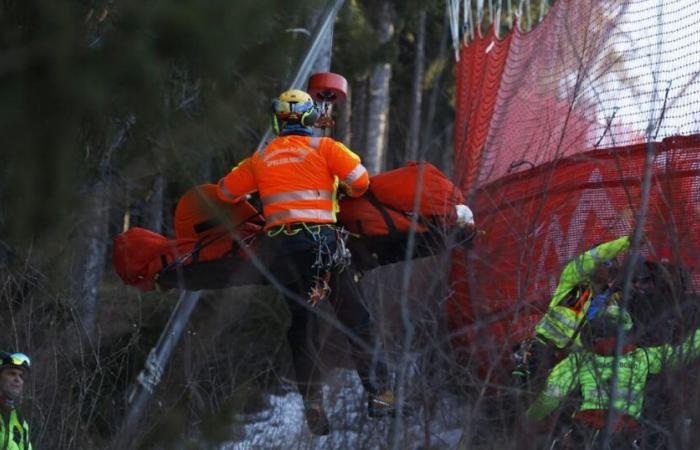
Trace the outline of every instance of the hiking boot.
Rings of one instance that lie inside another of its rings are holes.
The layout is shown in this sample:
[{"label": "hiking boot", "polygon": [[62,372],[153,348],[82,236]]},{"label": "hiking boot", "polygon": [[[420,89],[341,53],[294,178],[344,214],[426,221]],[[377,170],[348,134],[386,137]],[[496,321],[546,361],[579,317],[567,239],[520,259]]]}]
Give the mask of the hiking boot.
[{"label": "hiking boot", "polygon": [[[398,410],[398,405],[394,393],[390,389],[379,394],[370,394],[368,400],[368,416],[374,418],[384,417],[387,416],[396,417]],[[413,415],[413,408],[404,402],[402,406],[402,416],[408,416]]]},{"label": "hiking boot", "polygon": [[305,404],[304,412],[308,428],[312,434],[321,436],[330,434],[330,424],[321,401],[310,401]]}]

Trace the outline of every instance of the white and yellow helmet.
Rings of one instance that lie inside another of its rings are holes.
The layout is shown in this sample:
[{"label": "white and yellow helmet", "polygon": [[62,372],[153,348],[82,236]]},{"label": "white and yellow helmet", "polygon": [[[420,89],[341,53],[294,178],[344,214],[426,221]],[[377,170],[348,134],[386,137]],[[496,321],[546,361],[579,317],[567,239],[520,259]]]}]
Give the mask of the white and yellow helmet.
[{"label": "white and yellow helmet", "polygon": [[312,98],[307,92],[297,89],[293,89],[282,92],[277,98],[272,101],[273,116],[272,121],[273,128],[277,134],[286,123],[298,123],[306,127],[310,127],[314,125],[320,116]]}]

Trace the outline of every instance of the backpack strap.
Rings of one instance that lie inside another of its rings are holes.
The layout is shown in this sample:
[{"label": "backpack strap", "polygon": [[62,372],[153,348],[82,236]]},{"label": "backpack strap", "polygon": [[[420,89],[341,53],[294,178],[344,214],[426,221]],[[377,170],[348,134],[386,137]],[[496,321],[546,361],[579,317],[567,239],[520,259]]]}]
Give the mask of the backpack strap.
[{"label": "backpack strap", "polygon": [[223,224],[223,222],[217,218],[212,218],[207,220],[197,223],[193,225],[193,229],[196,234],[200,234],[211,229],[215,227]]},{"label": "backpack strap", "polygon": [[389,214],[386,206],[381,203],[371,190],[371,187],[363,196],[379,211],[382,216],[389,231],[388,236],[391,237],[399,237],[401,234],[397,229],[393,220]]}]

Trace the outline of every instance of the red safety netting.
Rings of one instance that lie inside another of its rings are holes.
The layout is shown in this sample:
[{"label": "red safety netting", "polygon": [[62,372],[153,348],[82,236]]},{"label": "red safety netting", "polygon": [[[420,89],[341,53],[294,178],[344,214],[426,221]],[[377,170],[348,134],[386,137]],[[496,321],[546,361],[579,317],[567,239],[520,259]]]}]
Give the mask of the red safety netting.
[{"label": "red safety netting", "polygon": [[539,26],[527,33],[516,31],[498,42],[491,33],[463,47],[456,71],[455,177],[464,193],[470,195],[480,230],[486,230],[468,254],[454,254],[452,276],[454,294],[449,306],[452,326],[464,342],[473,342],[474,333],[499,338],[491,340],[492,349],[481,340],[479,349],[497,356],[531,331],[548,302],[562,267],[569,259],[594,244],[630,232],[639,207],[646,141],[655,141],[654,177],[649,214],[645,227],[651,258],[667,258],[694,271],[693,286],[699,288],[700,244],[700,176],[700,139],[676,136],[700,133],[700,41],[695,37],[700,25],[700,3],[681,0],[653,1],[558,0]]},{"label": "red safety netting", "polygon": [[455,173],[456,177],[455,183],[460,186],[468,186],[473,184],[480,159],[480,155],[489,130],[489,125],[492,115],[499,86],[512,36],[511,34],[501,40],[496,38],[492,27],[486,37],[478,37],[468,46],[463,46],[460,53],[460,60],[456,69],[459,76],[456,81],[456,106],[460,125],[455,128],[456,166],[466,169]]},{"label": "red safety netting", "polygon": [[[541,24],[528,33],[515,31],[500,42],[493,39],[492,33],[465,46],[457,71],[457,114],[455,139],[457,175],[463,180],[462,187],[470,190],[513,172],[596,147],[607,147],[644,142],[647,135],[656,138],[700,132],[700,68],[697,63],[700,45],[694,34],[700,20],[700,3],[676,0],[660,3],[652,0],[620,1],[584,0],[561,0],[556,3]],[[478,178],[464,176],[476,172]]]},{"label": "red safety netting", "polygon": [[[498,358],[514,344],[528,335],[545,310],[564,264],[577,254],[598,243],[630,233],[640,206],[642,174],[645,160],[646,144],[591,151],[542,165],[532,170],[504,177],[480,190],[473,204],[474,210],[479,212],[479,226],[486,234],[477,238],[473,251],[453,257],[452,277],[454,294],[449,304],[450,320],[462,343],[476,342],[474,336],[498,338],[490,340],[479,339],[479,350]],[[666,261],[684,267],[693,275],[692,284],[700,287],[700,136],[671,138],[654,144],[653,177],[648,215],[644,226],[648,243],[643,250],[650,259]]]}]

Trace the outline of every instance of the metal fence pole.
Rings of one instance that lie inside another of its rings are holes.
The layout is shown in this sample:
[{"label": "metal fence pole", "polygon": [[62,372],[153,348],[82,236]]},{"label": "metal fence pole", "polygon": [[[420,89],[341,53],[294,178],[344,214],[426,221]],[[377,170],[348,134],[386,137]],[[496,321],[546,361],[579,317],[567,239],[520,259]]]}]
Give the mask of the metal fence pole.
[{"label": "metal fence pole", "polygon": [[117,437],[114,448],[127,448],[129,443],[133,438],[136,427],[140,421],[148,403],[155,389],[160,382],[164,371],[171,357],[172,353],[179,341],[186,327],[192,313],[200,296],[200,291],[183,291],[157,343],[150,351],[145,363],[144,367],[137,377],[136,381],[131,387],[127,398],[128,406],[128,412],[121,431]]}]

